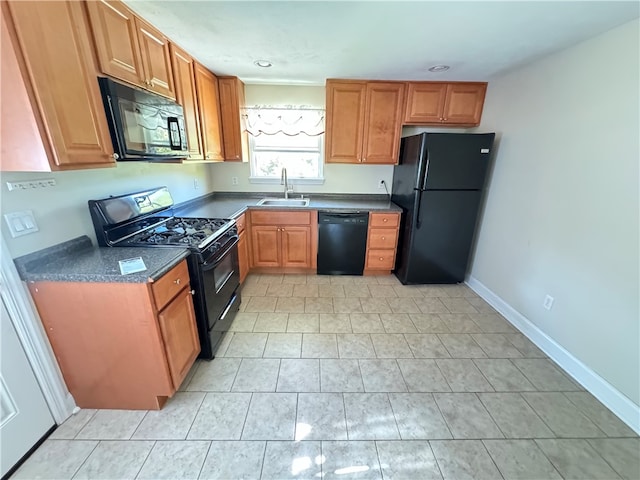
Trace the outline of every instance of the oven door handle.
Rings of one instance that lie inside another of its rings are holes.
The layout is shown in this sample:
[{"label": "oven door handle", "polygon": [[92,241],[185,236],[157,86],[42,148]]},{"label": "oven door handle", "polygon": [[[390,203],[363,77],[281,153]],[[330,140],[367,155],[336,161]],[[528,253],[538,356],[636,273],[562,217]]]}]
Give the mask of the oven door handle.
[{"label": "oven door handle", "polygon": [[[218,255],[217,253],[208,258],[202,265],[204,272],[215,268],[232,250],[238,243],[239,238],[237,235],[232,238],[231,244],[222,254]],[[217,259],[215,261],[210,263],[209,260],[214,257]]]}]

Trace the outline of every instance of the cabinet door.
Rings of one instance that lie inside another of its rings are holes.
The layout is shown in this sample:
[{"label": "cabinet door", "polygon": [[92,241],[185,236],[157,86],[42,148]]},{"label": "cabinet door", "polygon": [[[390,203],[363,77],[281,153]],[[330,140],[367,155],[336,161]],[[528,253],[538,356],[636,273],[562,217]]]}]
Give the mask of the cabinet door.
[{"label": "cabinet door", "polygon": [[40,133],[37,113],[32,106],[28,90],[20,70],[19,53],[14,49],[9,32],[8,14],[5,16],[5,9],[0,7],[0,56],[2,63],[0,90],[0,171],[50,171],[49,157]]},{"label": "cabinet door", "polygon": [[122,2],[109,0],[86,1],[101,71],[105,74],[147,88],[140,52],[139,40],[135,23],[135,16]]},{"label": "cabinet door", "polygon": [[154,92],[172,99],[176,99],[172,70],[168,39],[159,31],[144,21],[137,17],[134,18],[138,36],[143,67],[145,75],[145,84],[148,89]]},{"label": "cabinet door", "polygon": [[454,83],[447,86],[447,96],[444,111],[444,122],[448,124],[475,125],[479,125],[482,113],[487,83]]},{"label": "cabinet door", "polygon": [[363,126],[365,115],[365,98],[366,82],[345,82],[328,80],[326,84],[326,134],[325,147],[326,153],[325,157],[327,163],[360,163],[362,159]]},{"label": "cabinet door", "polygon": [[222,141],[222,132],[220,120],[219,100],[218,91],[218,80],[211,72],[201,65],[196,63],[196,84],[198,95],[198,103],[201,119],[201,124],[205,159],[221,161],[224,160]]},{"label": "cabinet door", "polygon": [[364,129],[362,153],[362,161],[371,164],[394,164],[398,162],[399,145],[401,133],[405,83],[394,83],[372,82],[367,85],[366,96],[365,125]]},{"label": "cabinet door", "polygon": [[252,267],[276,267],[280,266],[280,256],[279,227],[273,226],[252,226],[251,231],[251,237],[253,257]]},{"label": "cabinet door", "polygon": [[248,139],[246,131],[243,132],[240,119],[241,114],[240,109],[244,107],[244,84],[236,77],[223,77],[218,79],[220,106],[220,111],[223,139],[223,148],[225,161],[243,161],[248,159]]},{"label": "cabinet door", "polygon": [[429,82],[416,82],[407,84],[407,98],[404,116],[404,124],[415,124],[419,125],[439,123],[443,120],[443,114],[447,89],[447,83]]},{"label": "cabinet door", "polygon": [[171,43],[171,49],[172,63],[175,82],[176,99],[182,106],[184,111],[185,125],[190,159],[203,159],[204,157],[202,146],[199,109],[198,110],[195,77],[195,65],[192,57],[175,45]]},{"label": "cabinet door", "polygon": [[32,104],[38,115],[43,142],[51,155],[50,166],[54,170],[116,165],[113,159],[113,149],[97,79],[97,65],[92,49],[91,35],[83,3],[70,1],[61,2],[3,2],[2,8],[8,7],[17,39],[16,48],[24,62],[23,77],[32,97]]},{"label": "cabinet door", "polygon": [[248,273],[249,269],[248,247],[246,240],[246,233],[242,231],[239,235],[238,248],[239,271],[240,279],[240,283],[243,283]]},{"label": "cabinet door", "polygon": [[311,228],[307,226],[287,226],[280,228],[282,255],[281,253],[282,263],[282,267],[296,267],[311,268]]},{"label": "cabinet door", "polygon": [[158,316],[158,320],[163,339],[168,364],[174,386],[177,390],[194,362],[200,350],[190,289],[186,287]]}]

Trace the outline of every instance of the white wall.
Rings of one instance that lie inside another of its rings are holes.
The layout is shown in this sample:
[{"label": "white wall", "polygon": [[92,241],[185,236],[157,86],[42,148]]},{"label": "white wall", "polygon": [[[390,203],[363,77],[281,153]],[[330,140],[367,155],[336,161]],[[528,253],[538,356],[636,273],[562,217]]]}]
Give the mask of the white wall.
[{"label": "white wall", "polygon": [[[298,192],[313,193],[348,193],[371,194],[385,194],[385,191],[377,188],[379,180],[385,180],[390,190],[393,174],[393,167],[385,165],[366,165],[324,164],[325,183],[321,185],[294,185],[294,190]],[[246,106],[261,105],[279,106],[288,105],[303,105],[315,108],[325,108],[325,86],[248,85],[245,88]],[[248,163],[227,163],[213,165],[211,172],[212,184],[215,191],[246,192],[281,192],[283,188],[279,185],[267,184],[249,184],[250,168]],[[232,177],[238,177],[238,185],[232,185]]]},{"label": "white wall", "polygon": [[[49,173],[1,173],[0,198],[0,210],[2,214],[18,211],[32,210],[39,228],[38,232],[13,239],[3,218],[2,223],[2,233],[13,258],[86,234],[95,241],[95,235],[87,204],[88,199],[97,199],[165,185],[169,187],[176,203],[184,201],[211,192],[212,188],[208,170],[212,167],[208,164],[162,164],[142,162],[121,162],[114,168],[108,168]],[[56,187],[26,191],[8,191],[5,181],[12,181],[43,179],[52,177],[57,183]],[[198,189],[194,189],[194,179],[198,179]]]},{"label": "white wall", "polygon": [[[637,20],[562,52],[490,81],[481,130],[498,132],[498,147],[476,247],[471,274],[573,355],[636,404],[640,404],[639,217],[639,106],[639,24]],[[546,293],[556,298],[552,310],[544,311],[542,304]]]}]

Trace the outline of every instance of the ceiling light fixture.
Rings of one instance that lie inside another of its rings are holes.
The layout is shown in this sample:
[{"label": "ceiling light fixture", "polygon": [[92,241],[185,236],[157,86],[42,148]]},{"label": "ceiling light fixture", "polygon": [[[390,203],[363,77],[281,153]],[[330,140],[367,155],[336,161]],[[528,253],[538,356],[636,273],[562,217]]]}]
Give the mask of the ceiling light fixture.
[{"label": "ceiling light fixture", "polygon": [[266,60],[258,60],[254,61],[254,63],[256,66],[264,68],[268,68],[272,66],[272,64],[270,61]]},{"label": "ceiling light fixture", "polygon": [[446,71],[450,69],[450,66],[446,65],[435,65],[427,69],[431,72],[442,72]]}]

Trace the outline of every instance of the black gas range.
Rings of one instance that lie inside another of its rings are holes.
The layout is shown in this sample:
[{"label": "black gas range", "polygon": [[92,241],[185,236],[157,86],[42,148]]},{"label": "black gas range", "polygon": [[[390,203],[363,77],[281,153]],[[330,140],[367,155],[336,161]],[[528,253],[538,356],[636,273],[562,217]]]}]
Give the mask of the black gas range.
[{"label": "black gas range", "polygon": [[238,258],[237,248],[238,236],[235,220],[181,217],[172,215],[173,200],[166,186],[150,190],[89,201],[89,207],[99,246],[122,246],[167,247],[183,246],[191,251],[188,262],[193,299],[201,346],[200,358],[213,359],[224,335],[238,310],[240,302]]}]

